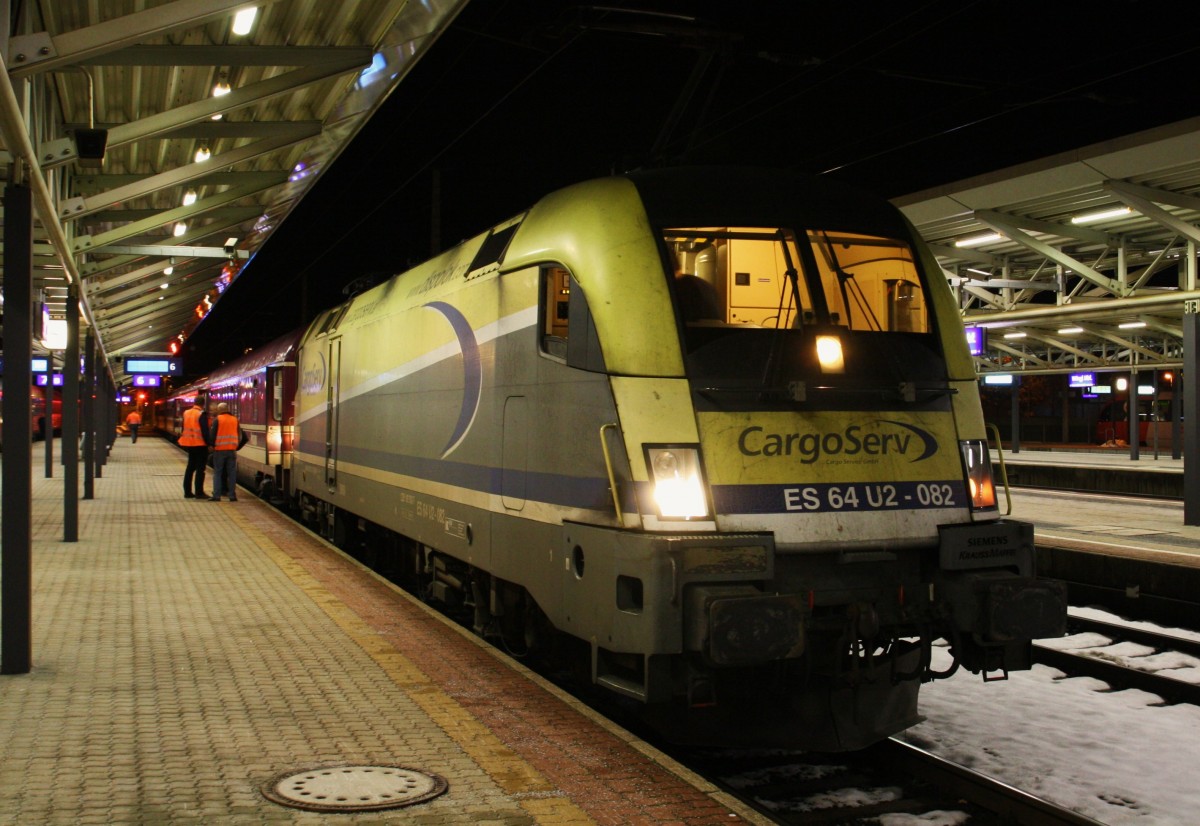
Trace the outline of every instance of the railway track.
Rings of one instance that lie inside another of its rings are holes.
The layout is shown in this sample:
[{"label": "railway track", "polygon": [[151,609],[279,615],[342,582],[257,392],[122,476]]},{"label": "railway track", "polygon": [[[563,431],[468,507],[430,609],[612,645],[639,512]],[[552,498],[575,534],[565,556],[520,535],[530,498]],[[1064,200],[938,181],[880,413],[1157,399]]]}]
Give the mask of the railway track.
[{"label": "railway track", "polygon": [[[1137,689],[1158,695],[1169,703],[1186,703],[1200,706],[1200,685],[1179,680],[1159,672],[1146,671],[1120,664],[1100,650],[1095,650],[1090,653],[1079,653],[1049,648],[1036,643],[1033,648],[1035,662],[1059,669],[1072,676],[1089,676],[1104,681],[1115,689]],[[1073,634],[1090,632],[1099,634],[1115,642],[1129,642],[1149,647],[1156,653],[1172,651],[1200,658],[1200,642],[1172,635],[1073,616],[1068,620],[1068,633]]]},{"label": "railway track", "polygon": [[845,754],[712,752],[702,755],[674,754],[675,757],[774,821],[787,826],[816,826],[820,824],[878,824],[882,816],[892,814],[920,815],[935,812],[963,812],[972,824],[1021,824],[1025,826],[1093,826],[1098,822],[938,757],[915,746],[892,738],[859,752]]}]

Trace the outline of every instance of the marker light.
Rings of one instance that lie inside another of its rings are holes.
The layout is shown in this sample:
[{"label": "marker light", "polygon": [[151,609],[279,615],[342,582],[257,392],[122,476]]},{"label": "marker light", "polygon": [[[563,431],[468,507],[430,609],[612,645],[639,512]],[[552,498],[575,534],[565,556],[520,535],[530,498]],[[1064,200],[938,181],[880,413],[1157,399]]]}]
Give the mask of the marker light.
[{"label": "marker light", "polygon": [[698,447],[671,446],[667,447],[645,447],[646,459],[653,483],[653,495],[662,519],[701,519],[709,517],[709,511],[703,475],[700,464]]},{"label": "marker light", "polygon": [[972,511],[996,509],[996,498],[989,452],[985,440],[968,440],[960,442],[960,446]]},{"label": "marker light", "polygon": [[823,372],[840,374],[844,372],[844,361],[842,348],[840,340],[837,336],[829,335],[817,335],[816,340],[816,348],[819,363]]}]

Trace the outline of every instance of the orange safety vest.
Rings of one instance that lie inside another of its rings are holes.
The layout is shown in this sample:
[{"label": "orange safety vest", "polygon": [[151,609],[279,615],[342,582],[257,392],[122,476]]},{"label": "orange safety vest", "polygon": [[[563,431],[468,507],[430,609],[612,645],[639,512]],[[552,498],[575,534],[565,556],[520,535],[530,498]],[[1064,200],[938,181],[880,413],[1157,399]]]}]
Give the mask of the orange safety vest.
[{"label": "orange safety vest", "polygon": [[238,420],[233,414],[222,413],[217,416],[217,427],[213,446],[215,451],[238,449],[239,433]]},{"label": "orange safety vest", "polygon": [[185,447],[197,447],[206,445],[200,426],[200,418],[203,412],[200,408],[192,407],[183,412],[183,426],[181,435],[178,441],[179,445]]},{"label": "orange safety vest", "polygon": [[126,423],[129,425],[141,425],[141,418],[140,414],[133,410],[127,417]]}]

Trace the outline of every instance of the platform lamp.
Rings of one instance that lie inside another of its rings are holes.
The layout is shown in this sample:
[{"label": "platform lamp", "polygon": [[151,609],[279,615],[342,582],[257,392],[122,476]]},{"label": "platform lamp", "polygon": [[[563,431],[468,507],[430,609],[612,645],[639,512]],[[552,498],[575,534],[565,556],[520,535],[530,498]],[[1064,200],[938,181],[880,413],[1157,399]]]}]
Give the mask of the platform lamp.
[{"label": "platform lamp", "polygon": [[108,134],[108,130],[95,128],[95,98],[94,81],[91,74],[85,67],[72,67],[84,73],[88,80],[89,116],[88,127],[74,129],[73,136],[77,157],[80,166],[86,168],[101,168],[106,149]]}]

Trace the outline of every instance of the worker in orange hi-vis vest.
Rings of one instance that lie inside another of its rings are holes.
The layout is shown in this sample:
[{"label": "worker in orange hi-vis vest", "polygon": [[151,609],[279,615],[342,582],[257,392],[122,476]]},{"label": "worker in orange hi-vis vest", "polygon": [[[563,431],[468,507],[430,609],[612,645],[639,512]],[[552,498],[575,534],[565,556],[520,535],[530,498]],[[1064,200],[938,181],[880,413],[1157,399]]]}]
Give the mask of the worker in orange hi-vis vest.
[{"label": "worker in orange hi-vis vest", "polygon": [[208,495],[204,489],[207,457],[209,450],[209,423],[203,397],[197,395],[191,407],[184,411],[182,429],[177,444],[186,450],[188,458],[183,480],[184,498],[207,499]]},{"label": "worker in orange hi-vis vest", "polygon": [[127,415],[125,422],[131,433],[131,443],[136,443],[138,436],[139,428],[142,422],[141,414],[135,409]]},{"label": "worker in orange hi-vis vest", "polygon": [[237,501],[236,490],[236,453],[248,440],[240,427],[237,417],[229,412],[229,405],[223,402],[217,405],[217,416],[211,426],[214,476],[212,501],[219,501],[225,486],[227,486],[229,502]]}]

